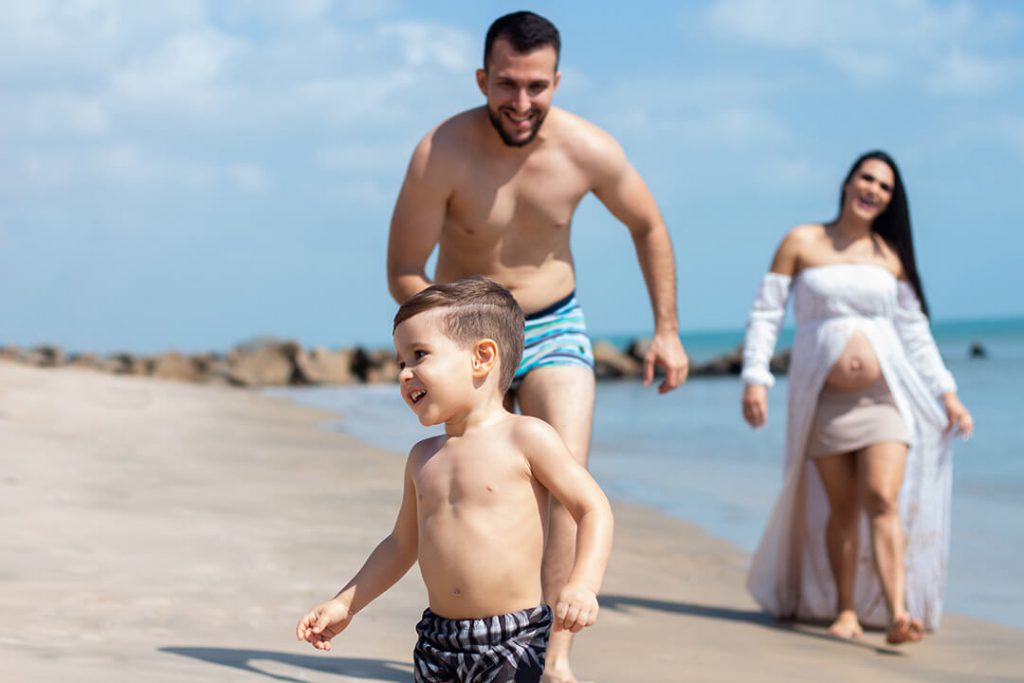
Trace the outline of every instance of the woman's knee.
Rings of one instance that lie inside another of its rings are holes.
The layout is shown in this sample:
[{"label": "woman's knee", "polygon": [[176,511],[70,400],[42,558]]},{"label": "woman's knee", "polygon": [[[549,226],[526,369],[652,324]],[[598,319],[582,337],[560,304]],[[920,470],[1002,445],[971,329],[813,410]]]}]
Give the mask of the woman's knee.
[{"label": "woman's knee", "polygon": [[866,513],[869,517],[880,517],[884,516],[897,515],[899,511],[898,500],[898,495],[878,488],[869,487],[864,491],[862,504]]},{"label": "woman's knee", "polygon": [[829,522],[834,526],[844,528],[855,526],[859,517],[860,507],[856,496],[853,495],[839,499],[830,500],[831,505],[829,515]]}]

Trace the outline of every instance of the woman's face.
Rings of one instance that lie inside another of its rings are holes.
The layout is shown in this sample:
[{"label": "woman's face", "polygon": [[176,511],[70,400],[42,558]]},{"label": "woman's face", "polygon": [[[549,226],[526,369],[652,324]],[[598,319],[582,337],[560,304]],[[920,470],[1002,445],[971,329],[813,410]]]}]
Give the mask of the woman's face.
[{"label": "woman's face", "polygon": [[889,164],[877,159],[868,159],[861,163],[845,186],[845,202],[844,211],[870,223],[884,212],[891,201],[895,180],[894,174]]}]

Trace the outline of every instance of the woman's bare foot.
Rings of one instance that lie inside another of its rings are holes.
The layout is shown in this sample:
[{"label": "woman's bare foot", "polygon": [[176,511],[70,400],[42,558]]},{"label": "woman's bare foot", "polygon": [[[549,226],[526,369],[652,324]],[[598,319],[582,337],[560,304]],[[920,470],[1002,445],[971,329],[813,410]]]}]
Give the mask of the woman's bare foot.
[{"label": "woman's bare foot", "polygon": [[914,619],[907,613],[902,613],[894,618],[886,635],[886,642],[893,645],[909,642],[913,643],[922,640],[924,634],[923,623],[918,619]]},{"label": "woman's bare foot", "polygon": [[839,614],[828,630],[829,634],[840,639],[860,639],[863,635],[863,631],[856,614],[853,610],[843,610]]}]

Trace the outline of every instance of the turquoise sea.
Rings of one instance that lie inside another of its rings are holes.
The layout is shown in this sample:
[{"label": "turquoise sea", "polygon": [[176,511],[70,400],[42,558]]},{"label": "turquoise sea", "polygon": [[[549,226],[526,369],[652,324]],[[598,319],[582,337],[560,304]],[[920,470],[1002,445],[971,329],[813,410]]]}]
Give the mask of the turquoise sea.
[{"label": "turquoise sea", "polygon": [[[737,377],[692,379],[682,388],[664,397],[632,380],[599,382],[590,470],[611,497],[644,504],[696,523],[712,535],[727,539],[748,552],[754,548],[781,481],[784,440],[785,378],[769,394],[769,425],[752,432],[741,419],[739,407],[741,388]],[[1024,560],[1024,414],[1021,396],[1024,380],[1024,318],[1003,319],[939,322],[933,327],[939,348],[959,384],[961,397],[976,419],[976,433],[970,440],[955,445],[952,539],[946,609],[1024,629],[1024,584],[1017,573]],[[303,403],[337,412],[339,418],[331,427],[402,454],[416,441],[428,435],[404,405],[394,385],[276,391]],[[682,335],[690,356],[698,362],[735,348],[742,340],[742,329]],[[985,359],[970,359],[968,349],[977,342],[988,351]],[[779,348],[787,345],[792,335],[783,334]],[[631,334],[609,339],[624,344]]]}]

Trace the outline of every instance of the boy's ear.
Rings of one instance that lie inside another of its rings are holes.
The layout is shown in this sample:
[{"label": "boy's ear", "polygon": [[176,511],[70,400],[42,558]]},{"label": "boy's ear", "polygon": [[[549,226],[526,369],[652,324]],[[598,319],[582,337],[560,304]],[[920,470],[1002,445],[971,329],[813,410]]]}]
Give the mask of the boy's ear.
[{"label": "boy's ear", "polygon": [[475,376],[481,377],[485,376],[493,370],[497,366],[498,358],[498,350],[496,342],[490,339],[482,339],[475,344],[473,350],[473,371]]}]

